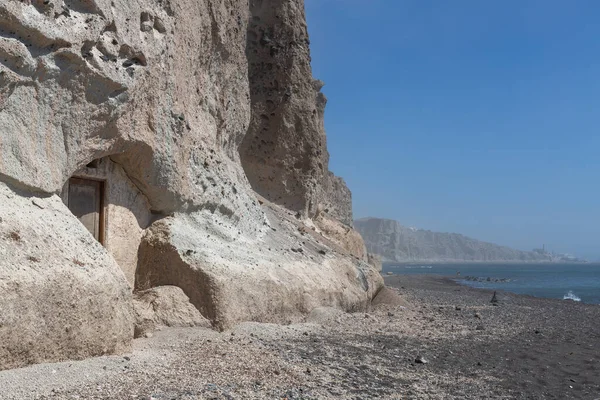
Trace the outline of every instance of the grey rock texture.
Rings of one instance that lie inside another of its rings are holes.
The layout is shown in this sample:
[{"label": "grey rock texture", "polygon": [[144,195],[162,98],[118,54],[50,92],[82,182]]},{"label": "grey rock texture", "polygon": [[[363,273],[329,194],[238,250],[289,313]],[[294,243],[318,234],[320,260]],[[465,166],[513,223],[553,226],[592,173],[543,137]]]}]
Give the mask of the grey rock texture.
[{"label": "grey rock texture", "polygon": [[326,191],[324,197],[323,205],[325,213],[334,219],[340,221],[346,225],[353,227],[352,195],[343,178],[335,176],[332,172],[329,171],[326,182]]},{"label": "grey rock texture", "polygon": [[[0,249],[0,321],[11,321],[0,325],[0,368],[122,351],[134,337],[131,290],[145,290],[164,285],[178,285],[203,316],[222,329],[242,321],[294,321],[318,306],[334,306],[347,310],[364,309],[383,284],[381,278],[368,263],[361,237],[351,227],[351,199],[345,184],[329,172],[323,117],[325,99],[311,73],[303,1],[189,0],[50,0],[0,1],[0,183],[10,200],[0,202],[0,218],[7,223]],[[104,201],[105,248],[99,245],[59,200],[71,177],[102,180],[105,188]],[[18,230],[23,243],[10,239],[13,229]],[[37,203],[51,202],[53,206],[41,209]],[[25,342],[20,331],[32,333]]]},{"label": "grey rock texture", "polygon": [[536,261],[551,261],[548,256],[532,252],[522,251],[477,240],[455,233],[442,233],[402,226],[398,221],[374,218],[363,218],[355,221],[355,227],[361,234],[370,253],[379,254],[386,261],[404,262],[409,261],[480,261],[484,262],[501,261],[519,261],[523,262]]},{"label": "grey rock texture", "polygon": [[250,0],[250,21],[248,26],[247,49],[252,114],[248,132],[241,144],[240,152],[242,163],[252,187],[261,195],[275,203],[310,216],[314,215],[319,209],[328,210],[332,217],[348,225],[352,225],[351,195],[343,180],[337,177],[328,170],[329,157],[324,126],[324,115],[327,99],[321,91],[324,83],[313,78],[310,62],[309,40],[304,11],[304,0]]}]

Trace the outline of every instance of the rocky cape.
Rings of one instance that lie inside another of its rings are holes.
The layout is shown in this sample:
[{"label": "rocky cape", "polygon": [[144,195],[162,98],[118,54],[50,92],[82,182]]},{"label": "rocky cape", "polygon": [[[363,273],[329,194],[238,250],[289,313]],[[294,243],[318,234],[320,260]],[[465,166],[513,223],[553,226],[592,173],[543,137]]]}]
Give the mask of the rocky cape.
[{"label": "rocky cape", "polygon": [[420,229],[406,227],[393,220],[374,218],[364,218],[355,221],[355,227],[363,237],[369,252],[380,255],[384,262],[412,262],[416,261],[433,262],[540,262],[548,262],[553,261],[552,256],[546,253],[521,251],[506,247],[473,239],[457,233],[443,233]]},{"label": "rocky cape", "polygon": [[[320,91],[323,83],[313,78],[303,0],[7,0],[0,3],[0,368],[14,368],[34,363],[72,359],[128,351],[135,335],[150,335],[155,326],[211,326],[222,331],[243,321],[292,323],[301,320],[315,307],[332,306],[348,311],[365,309],[383,284],[359,234],[352,227],[351,196],[343,181],[328,171],[328,155],[323,122],[326,99]],[[79,191],[97,187],[99,205],[93,230],[83,225],[73,212]]]}]

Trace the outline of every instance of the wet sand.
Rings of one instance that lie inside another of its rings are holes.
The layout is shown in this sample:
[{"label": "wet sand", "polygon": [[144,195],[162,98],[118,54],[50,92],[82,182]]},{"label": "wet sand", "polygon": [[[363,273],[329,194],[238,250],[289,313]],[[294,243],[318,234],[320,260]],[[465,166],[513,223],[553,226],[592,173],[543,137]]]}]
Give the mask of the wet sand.
[{"label": "wet sand", "polygon": [[349,314],[327,308],[315,310],[305,323],[285,326],[268,324],[246,323],[231,331],[221,333],[200,328],[168,329],[158,332],[152,338],[135,340],[132,354],[34,366],[0,373],[0,399],[289,399],[600,399],[600,306],[498,293],[499,306],[490,304],[492,292],[460,286],[445,278],[425,276],[392,276],[385,279],[389,286],[375,302],[372,311]]}]

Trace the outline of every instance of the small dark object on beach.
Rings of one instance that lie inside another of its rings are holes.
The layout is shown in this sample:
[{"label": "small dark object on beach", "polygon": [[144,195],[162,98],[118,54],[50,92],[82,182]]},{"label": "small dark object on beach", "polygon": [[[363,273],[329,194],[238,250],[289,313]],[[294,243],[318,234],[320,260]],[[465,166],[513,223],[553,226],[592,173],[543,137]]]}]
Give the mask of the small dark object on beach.
[{"label": "small dark object on beach", "polygon": [[456,311],[460,311],[463,309],[459,306],[456,306],[455,309]]},{"label": "small dark object on beach", "polygon": [[477,331],[481,331],[485,330],[485,327],[482,325],[477,325],[476,329]]},{"label": "small dark object on beach", "polygon": [[420,364],[425,364],[429,362],[422,356],[419,356],[415,359],[415,363]]},{"label": "small dark object on beach", "polygon": [[394,315],[394,313],[390,312],[388,312],[388,317],[393,317]]},{"label": "small dark object on beach", "polygon": [[498,303],[497,294],[496,296],[496,292],[495,290],[492,298],[490,302],[493,304]]},{"label": "small dark object on beach", "polygon": [[475,318],[480,319],[481,319],[481,315],[479,313],[475,313],[474,316]]}]

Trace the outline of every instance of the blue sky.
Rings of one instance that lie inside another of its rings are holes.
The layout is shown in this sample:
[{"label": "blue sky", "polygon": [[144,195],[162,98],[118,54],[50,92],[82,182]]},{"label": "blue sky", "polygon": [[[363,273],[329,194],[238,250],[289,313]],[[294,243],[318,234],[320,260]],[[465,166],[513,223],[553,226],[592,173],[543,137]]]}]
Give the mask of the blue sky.
[{"label": "blue sky", "polygon": [[325,117],[332,171],[345,178],[353,193],[355,217],[374,216],[395,219],[406,225],[439,231],[456,232],[484,240],[527,250],[544,244],[551,249],[600,260],[600,23],[600,1],[518,0],[493,1],[467,0],[306,0],[314,76],[326,82],[323,91],[329,99]]}]

